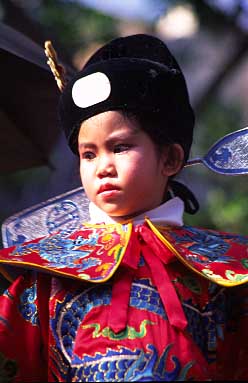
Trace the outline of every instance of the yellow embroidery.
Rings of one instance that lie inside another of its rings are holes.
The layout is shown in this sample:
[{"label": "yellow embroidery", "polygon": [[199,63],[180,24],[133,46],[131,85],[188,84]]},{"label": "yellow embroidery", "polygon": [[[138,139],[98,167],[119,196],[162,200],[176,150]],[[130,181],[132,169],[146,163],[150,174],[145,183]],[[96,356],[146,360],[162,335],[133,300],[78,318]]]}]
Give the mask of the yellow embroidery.
[{"label": "yellow embroidery", "polygon": [[128,326],[122,331],[116,334],[108,327],[106,327],[101,330],[100,329],[100,324],[96,323],[94,323],[87,325],[83,325],[82,328],[85,329],[90,328],[94,328],[92,335],[93,338],[97,338],[101,336],[106,337],[112,340],[116,340],[131,339],[131,340],[145,337],[147,333],[147,329],[146,327],[148,324],[153,325],[156,323],[149,320],[144,320],[140,323],[140,327],[138,332],[134,327]]},{"label": "yellow embroidery", "polygon": [[243,283],[248,280],[248,274],[237,274],[232,270],[226,270],[225,274],[228,279],[235,282],[240,282],[242,281]]},{"label": "yellow embroidery", "polygon": [[113,266],[112,263],[105,263],[100,265],[96,268],[96,272],[101,272],[101,276],[103,276],[104,277],[107,273],[109,269]]}]

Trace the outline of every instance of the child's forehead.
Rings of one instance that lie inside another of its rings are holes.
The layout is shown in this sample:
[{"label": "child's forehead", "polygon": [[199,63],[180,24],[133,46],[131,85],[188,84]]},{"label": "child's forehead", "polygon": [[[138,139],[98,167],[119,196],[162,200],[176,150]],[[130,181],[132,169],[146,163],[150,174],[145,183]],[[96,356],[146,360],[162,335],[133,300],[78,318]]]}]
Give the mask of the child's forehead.
[{"label": "child's forehead", "polygon": [[125,131],[129,131],[133,133],[137,133],[140,129],[140,128],[135,118],[131,116],[128,116],[121,111],[107,111],[95,115],[86,120],[81,123],[80,131],[84,132],[92,130],[105,130],[113,132]]}]

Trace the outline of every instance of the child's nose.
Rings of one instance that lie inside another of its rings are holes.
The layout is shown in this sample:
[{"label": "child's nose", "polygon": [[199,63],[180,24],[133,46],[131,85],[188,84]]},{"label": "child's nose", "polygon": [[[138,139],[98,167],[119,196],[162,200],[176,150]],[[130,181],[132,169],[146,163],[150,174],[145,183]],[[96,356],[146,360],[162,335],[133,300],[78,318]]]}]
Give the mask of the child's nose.
[{"label": "child's nose", "polygon": [[101,156],[98,161],[96,173],[97,177],[102,177],[111,176],[115,175],[116,172],[114,164],[110,156]]}]

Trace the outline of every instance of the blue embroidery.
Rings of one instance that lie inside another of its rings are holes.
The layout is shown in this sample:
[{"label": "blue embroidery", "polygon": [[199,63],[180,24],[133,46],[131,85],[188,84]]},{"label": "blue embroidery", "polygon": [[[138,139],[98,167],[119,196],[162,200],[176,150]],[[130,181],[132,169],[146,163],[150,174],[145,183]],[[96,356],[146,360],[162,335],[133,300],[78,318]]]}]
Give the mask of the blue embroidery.
[{"label": "blue embroidery", "polygon": [[[230,247],[229,243],[223,239],[228,239],[229,236],[224,237],[223,235],[214,235],[211,231],[201,230],[193,227],[185,226],[187,233],[182,236],[176,234],[176,232],[172,231],[171,234],[178,244],[182,243],[189,244],[188,248],[194,255],[194,261],[205,264],[215,261],[216,262],[228,263],[233,259],[229,256],[224,256]],[[192,256],[190,255],[185,255],[189,260]],[[229,237],[233,239],[233,236]]]},{"label": "blue embroidery", "polygon": [[228,310],[226,296],[222,288],[221,291],[202,309],[197,305],[193,304],[191,299],[183,302],[183,307],[188,323],[187,331],[191,334],[195,342],[199,347],[208,361],[210,363],[216,360],[217,340],[218,338],[224,341],[224,328],[227,322]]},{"label": "blue embroidery", "polygon": [[161,356],[159,357],[155,346],[148,344],[147,347],[147,352],[139,349],[133,351],[125,347],[120,347],[119,351],[109,350],[104,355],[99,353],[92,357],[86,355],[83,362],[77,357],[73,358],[72,365],[78,367],[73,367],[70,372],[69,380],[83,381],[87,382],[98,381],[105,381],[109,382],[118,381],[137,381],[141,382],[148,381],[181,381],[185,380],[190,369],[195,362],[191,361],[182,368],[179,359],[173,355],[169,358],[173,359],[174,369],[169,371],[166,370],[167,361],[169,357],[169,353],[173,347],[173,343],[168,345]]},{"label": "blue embroidery", "polygon": [[20,297],[20,303],[18,307],[21,314],[24,319],[29,322],[33,325],[37,325],[39,324],[38,317],[37,305],[36,305],[35,301],[37,297],[37,288],[36,283],[31,286],[31,287],[24,290]]},{"label": "blue embroidery", "polygon": [[79,225],[80,221],[79,206],[75,203],[69,200],[65,200],[63,201],[58,203],[54,206],[52,208],[47,215],[46,224],[49,233],[51,233],[61,227],[69,226],[69,229],[73,229]]},{"label": "blue embroidery", "polygon": [[214,152],[212,156],[211,155],[211,160],[216,166],[220,165],[221,166],[228,164],[229,161],[232,157],[232,153],[227,147],[223,147],[218,151],[220,152]]},{"label": "blue embroidery", "polygon": [[[91,253],[91,249],[85,251],[78,249],[81,246],[86,245],[93,248],[96,244],[98,240],[98,236],[96,233],[88,238],[86,239],[81,236],[79,236],[75,239],[66,238],[64,232],[60,232],[59,234],[48,237],[41,240],[37,243],[33,243],[25,245],[17,245],[12,255],[18,256],[30,252],[38,252],[41,258],[49,262],[48,266],[58,268],[56,269],[67,267],[77,268],[83,271],[93,266],[99,265],[101,262],[101,260],[97,258],[91,257],[84,261],[84,259]],[[80,260],[80,262],[76,261]]]},{"label": "blue embroidery", "polygon": [[[72,358],[75,358],[73,351],[73,346],[78,329],[84,318],[93,308],[108,305],[110,304],[111,300],[112,289],[110,284],[105,283],[104,285],[94,287],[83,292],[79,291],[72,294],[67,294],[62,302],[57,301],[54,317],[50,320],[50,324],[56,343],[56,348],[59,352],[61,361],[68,369]],[[154,313],[166,319],[168,319],[164,311],[161,300],[157,291],[148,279],[133,281],[130,297],[130,306],[134,307]],[[56,360],[59,356],[54,356],[54,364],[58,363]],[[66,379],[66,373],[62,376]],[[83,362],[81,359],[80,361],[81,365]],[[64,366],[62,371],[65,371]]]}]

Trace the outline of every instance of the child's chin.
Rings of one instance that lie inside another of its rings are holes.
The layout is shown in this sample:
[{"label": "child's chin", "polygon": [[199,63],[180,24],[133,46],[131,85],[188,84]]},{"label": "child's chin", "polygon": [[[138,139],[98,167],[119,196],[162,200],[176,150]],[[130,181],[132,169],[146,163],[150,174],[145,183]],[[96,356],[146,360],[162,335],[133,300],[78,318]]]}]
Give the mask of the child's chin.
[{"label": "child's chin", "polygon": [[101,206],[99,206],[100,209],[112,219],[116,221],[116,222],[125,221],[133,218],[138,215],[139,215],[139,212],[132,210],[131,208],[129,209],[124,208],[116,203],[110,203],[106,204],[101,204]]},{"label": "child's chin", "polygon": [[106,213],[108,216],[116,222],[126,222],[133,219],[137,214],[133,213],[130,212],[130,213],[123,214],[123,213],[111,212],[113,213]]}]

